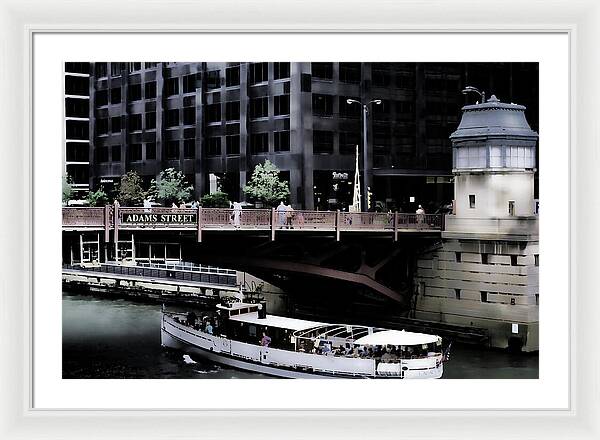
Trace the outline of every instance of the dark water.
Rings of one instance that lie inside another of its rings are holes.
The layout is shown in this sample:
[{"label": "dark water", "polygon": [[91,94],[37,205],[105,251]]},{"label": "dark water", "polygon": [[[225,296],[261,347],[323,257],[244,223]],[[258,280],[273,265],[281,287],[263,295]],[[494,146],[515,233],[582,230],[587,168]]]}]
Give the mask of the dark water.
[{"label": "dark water", "polygon": [[[63,378],[70,378],[266,378],[267,376],[230,369],[199,358],[192,359],[178,352],[171,352],[160,347],[160,305],[143,303],[120,299],[105,299],[96,297],[63,294]],[[453,345],[450,362],[445,364],[444,378],[512,378],[538,378],[538,354],[513,354],[503,351]]]}]

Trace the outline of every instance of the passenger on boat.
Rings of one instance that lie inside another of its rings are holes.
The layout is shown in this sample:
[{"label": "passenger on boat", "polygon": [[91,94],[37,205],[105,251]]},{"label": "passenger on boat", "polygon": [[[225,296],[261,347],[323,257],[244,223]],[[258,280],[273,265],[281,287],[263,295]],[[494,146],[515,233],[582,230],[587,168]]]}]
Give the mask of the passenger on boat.
[{"label": "passenger on boat", "polygon": [[197,317],[197,315],[192,311],[190,311],[187,315],[186,319],[186,323],[188,326],[192,326],[195,324]]},{"label": "passenger on boat", "polygon": [[210,321],[207,321],[205,327],[205,332],[211,335],[213,334],[213,326],[212,326]]},{"label": "passenger on boat", "polygon": [[260,341],[260,345],[266,347],[268,347],[271,342],[271,338],[264,332],[262,333],[262,337]]}]

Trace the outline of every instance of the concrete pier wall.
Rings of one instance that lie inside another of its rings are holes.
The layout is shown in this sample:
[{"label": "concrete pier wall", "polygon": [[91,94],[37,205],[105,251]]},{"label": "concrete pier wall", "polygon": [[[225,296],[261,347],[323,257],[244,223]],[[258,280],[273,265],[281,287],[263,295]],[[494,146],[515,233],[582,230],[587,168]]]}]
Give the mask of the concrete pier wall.
[{"label": "concrete pier wall", "polygon": [[537,241],[514,242],[495,240],[471,240],[445,239],[439,248],[418,257],[415,281],[416,290],[414,312],[416,318],[452,324],[485,328],[489,331],[491,346],[502,348],[521,345],[524,351],[534,351],[539,349],[539,245]]}]

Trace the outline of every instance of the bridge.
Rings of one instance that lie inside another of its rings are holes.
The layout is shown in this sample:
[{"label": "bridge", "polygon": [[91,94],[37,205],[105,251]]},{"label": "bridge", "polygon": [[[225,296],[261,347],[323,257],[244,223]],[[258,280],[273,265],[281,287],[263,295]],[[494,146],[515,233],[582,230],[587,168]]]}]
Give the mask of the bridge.
[{"label": "bridge", "polygon": [[282,288],[300,301],[313,296],[313,303],[328,304],[361,304],[359,297],[388,302],[404,310],[408,309],[413,290],[412,279],[416,256],[425,249],[440,241],[445,219],[439,214],[422,214],[293,210],[289,213],[266,209],[172,208],[113,207],[64,207],[62,217],[63,243],[63,263],[125,261],[151,264],[163,261],[187,261],[245,271]]},{"label": "bridge", "polygon": [[114,241],[118,242],[118,231],[194,231],[198,242],[202,242],[204,232],[223,231],[238,231],[261,232],[270,236],[270,240],[274,241],[280,232],[321,232],[333,234],[338,242],[342,233],[358,232],[376,234],[387,234],[397,242],[399,234],[410,233],[430,233],[439,234],[443,228],[443,214],[414,214],[398,213],[319,211],[297,210],[287,212],[279,212],[274,209],[246,209],[240,210],[216,208],[155,208],[121,207],[116,205],[101,207],[64,207],[62,211],[62,231],[104,231],[104,242],[110,242],[110,232],[113,232]]}]

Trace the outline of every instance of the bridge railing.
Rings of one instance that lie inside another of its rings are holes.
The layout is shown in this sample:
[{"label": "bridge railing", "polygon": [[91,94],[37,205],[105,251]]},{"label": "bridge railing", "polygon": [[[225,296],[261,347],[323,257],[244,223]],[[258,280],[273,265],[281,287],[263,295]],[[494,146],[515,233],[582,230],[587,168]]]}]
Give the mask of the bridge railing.
[{"label": "bridge railing", "polygon": [[204,208],[200,211],[202,212],[201,224],[203,228],[217,228],[228,229],[233,228],[256,229],[270,229],[272,220],[271,210],[265,209],[239,210],[218,208]]},{"label": "bridge railing", "polygon": [[338,240],[341,232],[361,231],[378,232],[393,231],[394,240],[398,238],[398,232],[402,230],[431,231],[443,230],[443,214],[414,214],[396,213],[313,211],[305,210],[279,211],[272,209],[247,209],[239,210],[219,208],[173,208],[155,207],[151,208],[107,206],[103,208],[63,207],[63,228],[104,229],[107,242],[110,229],[116,233],[121,229],[189,229],[197,231],[199,242],[202,238],[202,230],[221,229],[233,230],[238,229],[271,231],[271,238],[274,239],[275,231],[284,229],[334,231]]},{"label": "bridge railing", "polygon": [[99,207],[100,208],[92,207],[87,208],[73,207],[63,207],[62,212],[62,223],[63,227],[103,227],[105,223],[105,208]]},{"label": "bridge railing", "polygon": [[336,226],[336,212],[328,211],[321,211],[293,210],[295,211],[283,212],[275,212],[275,218],[277,223],[277,227],[281,228],[290,226],[295,229],[306,230],[335,230]]}]

